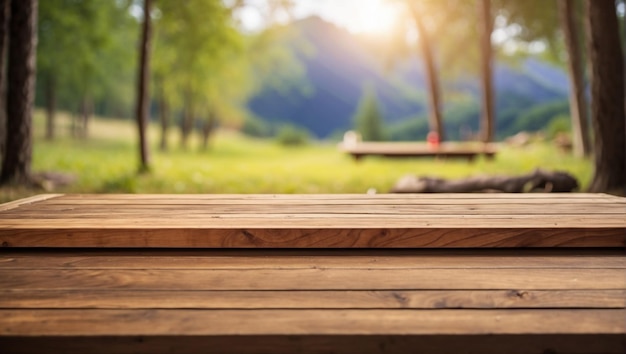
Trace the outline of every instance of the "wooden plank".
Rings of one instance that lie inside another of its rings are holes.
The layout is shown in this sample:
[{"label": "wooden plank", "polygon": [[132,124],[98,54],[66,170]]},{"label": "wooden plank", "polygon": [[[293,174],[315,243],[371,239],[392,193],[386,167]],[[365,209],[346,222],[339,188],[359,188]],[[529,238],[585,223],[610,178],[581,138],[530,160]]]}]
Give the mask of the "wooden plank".
[{"label": "wooden plank", "polygon": [[40,289],[44,290],[101,289],[168,290],[174,289],[197,290],[343,290],[428,289],[432,290],[457,289],[493,290],[526,289],[536,290],[549,289],[626,289],[626,278],[622,269],[534,269],[531,274],[528,269],[426,269],[309,269],[197,270],[83,270],[8,270],[0,269],[0,289]]},{"label": "wooden plank", "polygon": [[486,198],[491,199],[504,198],[502,199],[547,198],[613,198],[622,199],[624,198],[604,193],[564,193],[560,194],[544,193],[530,193],[526,194],[506,193],[495,193],[485,194],[463,193],[421,194],[412,194],[402,195],[387,193],[374,195],[349,193],[345,194],[340,193],[334,194],[152,194],[148,193],[136,194],[124,194],[108,193],[106,194],[68,194],[63,196],[62,199],[85,199],[87,200],[95,198],[110,199],[130,199],[134,200],[147,199],[204,199],[208,200],[212,199],[261,200],[277,199],[294,200],[306,200],[317,199],[321,200],[334,199],[383,199],[387,198],[392,199],[422,199],[426,198],[431,199],[437,199],[441,198],[448,199],[482,199]]},{"label": "wooden plank", "polygon": [[42,204],[32,205],[1,214],[3,218],[41,218],[46,219],[55,218],[107,216],[111,217],[128,216],[144,216],[148,214],[165,215],[169,218],[184,218],[197,215],[208,217],[215,215],[230,214],[287,214],[291,215],[304,214],[345,215],[362,214],[366,215],[371,214],[383,216],[391,215],[484,215],[560,215],[617,214],[622,216],[626,214],[626,204],[610,203],[604,203],[553,204],[548,208],[530,204],[432,204],[347,204],[310,204],[300,203],[268,205],[242,204],[212,204],[198,205],[189,203],[185,205],[142,204],[144,205],[131,204],[115,207],[95,204],[73,205],[50,205]]},{"label": "wooden plank", "polygon": [[626,290],[428,290],[416,291],[404,290],[386,291],[382,290],[350,291],[196,291],[94,290],[85,291],[65,290],[0,290],[0,308],[26,309],[182,309],[362,309],[487,309],[508,308],[512,309],[527,308],[626,308]]},{"label": "wooden plank", "polygon": [[570,214],[550,215],[530,215],[526,214],[514,215],[445,215],[441,214],[419,215],[327,214],[214,214],[206,213],[198,215],[169,215],[165,214],[160,217],[155,213],[145,212],[141,215],[130,215],[116,214],[113,210],[108,214],[104,213],[94,214],[79,214],[45,218],[0,218],[3,230],[30,228],[47,229],[70,228],[88,228],[111,229],[125,226],[129,229],[146,228],[178,228],[182,227],[195,228],[227,229],[242,228],[272,229],[307,228],[311,229],[328,228],[380,228],[384,225],[388,228],[476,228],[488,229],[517,228],[523,229],[546,228],[593,229],[603,228],[610,229],[622,229],[626,227],[626,220],[619,214],[587,215]]},{"label": "wooden plank", "polygon": [[[76,205],[49,205],[44,201],[0,212],[0,244],[6,247],[279,247],[576,247],[624,247],[626,243],[626,205],[621,202],[596,203],[586,202],[554,204],[549,201],[565,199],[559,196],[523,197],[467,197],[453,194],[434,197],[391,198],[382,196],[262,196],[130,196],[124,195],[102,196],[60,196],[51,200],[76,200]],[[193,203],[203,201],[248,201],[252,204],[172,205],[158,205],[171,199]],[[578,199],[621,201],[626,199],[599,195],[578,194]],[[457,197],[460,204],[438,205],[423,204],[448,199]],[[533,201],[534,204],[484,204],[493,201]],[[392,204],[362,205],[358,201],[386,201]],[[93,205],[100,200],[115,201],[116,205]],[[345,204],[325,205],[329,200],[341,201]],[[280,201],[281,205],[265,205],[269,201]],[[134,205],[138,201],[143,201],[145,205]]]},{"label": "wooden plank", "polygon": [[57,198],[38,203],[42,206],[73,207],[94,206],[121,205],[125,203],[129,206],[172,206],[176,205],[183,206],[240,205],[264,205],[268,206],[281,205],[326,205],[330,206],[337,205],[429,205],[433,206],[452,205],[518,205],[523,206],[544,204],[548,203],[552,205],[595,204],[599,206],[614,205],[625,205],[626,201],[619,198],[614,199],[600,198],[524,198],[517,199],[495,198],[482,199],[470,198],[461,199],[453,198],[446,199],[442,198],[394,198],[375,198],[329,199],[325,200],[315,199],[302,199],[298,200],[288,199],[277,199],[273,198],[264,200],[225,199],[209,199],[205,198],[189,199],[170,199],[166,198],[154,199],[139,199],[135,200],[125,199],[116,199],[104,197],[96,199],[72,198],[65,199]]},{"label": "wooden plank", "polygon": [[[563,225],[553,228],[559,221],[530,227],[531,219],[525,223],[526,228],[518,228],[513,220],[503,220],[498,224],[503,228],[482,228],[460,220],[454,220],[455,227],[435,227],[431,224],[441,224],[441,219],[435,218],[418,222],[410,219],[398,223],[388,219],[355,220],[301,219],[289,219],[289,225],[279,218],[270,223],[266,220],[237,220],[213,219],[209,221],[200,219],[181,222],[176,220],[156,219],[69,220],[45,220],[37,223],[27,220],[9,224],[4,223],[0,233],[0,244],[4,247],[158,247],[181,248],[195,247],[216,248],[304,248],[308,247],[323,248],[398,248],[433,247],[446,248],[505,247],[626,247],[626,232],[620,227],[578,228],[574,226],[567,228]],[[270,229],[258,229],[262,221]],[[390,228],[374,228],[382,223]]]},{"label": "wooden plank", "polygon": [[413,204],[439,204],[448,205],[474,203],[497,204],[534,204],[541,205],[541,203],[562,204],[583,203],[626,204],[626,198],[603,194],[575,193],[547,194],[535,193],[525,194],[495,193],[491,194],[381,194],[374,195],[360,194],[345,194],[277,195],[230,195],[226,194],[168,195],[161,194],[153,195],[148,194],[134,195],[105,194],[99,195],[67,195],[38,203],[45,205],[101,205],[129,203],[140,205],[162,204],[166,205],[187,204],[201,205],[220,204],[275,205],[301,203],[310,205],[319,204],[329,205],[336,204],[396,204],[400,205]]},{"label": "wooden plank", "polygon": [[459,335],[381,336],[339,336],[335,335],[319,336],[234,336],[152,336],[148,337],[124,336],[88,337],[0,337],[0,345],[6,354],[40,354],[44,347],[47,354],[89,353],[94,354],[172,354],[290,354],[294,353],[309,354],[403,354],[421,352],[432,354],[538,354],[557,353],[580,354],[623,354],[626,350],[626,345],[622,335]]},{"label": "wooden plank", "polygon": [[0,269],[192,269],[378,269],[396,268],[409,269],[450,268],[478,269],[482,268],[495,269],[521,268],[525,269],[544,268],[588,269],[601,268],[626,269],[626,254],[623,250],[588,249],[584,250],[572,249],[535,249],[513,250],[508,249],[470,250],[421,249],[409,250],[402,249],[382,250],[371,249],[361,250],[239,250],[228,249],[214,250],[201,250],[189,249],[172,251],[155,249],[145,250],[86,251],[82,250],[70,251],[65,250],[29,251],[14,249],[5,249],[0,255]]},{"label": "wooden plank", "polygon": [[183,335],[187,336],[208,335],[452,335],[525,334],[625,334],[624,310],[593,309],[541,310],[342,310],[115,310],[12,310],[0,309],[0,336],[124,336]]}]

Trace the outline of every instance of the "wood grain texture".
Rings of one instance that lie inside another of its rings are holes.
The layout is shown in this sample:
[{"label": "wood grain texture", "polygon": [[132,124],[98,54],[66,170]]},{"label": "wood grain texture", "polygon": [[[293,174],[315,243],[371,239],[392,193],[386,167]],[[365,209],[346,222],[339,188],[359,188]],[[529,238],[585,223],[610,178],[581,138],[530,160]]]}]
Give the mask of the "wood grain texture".
[{"label": "wood grain texture", "polygon": [[[626,243],[626,234],[622,228],[556,228],[540,227],[523,229],[519,228],[416,228],[412,229],[402,228],[339,228],[343,223],[336,220],[326,228],[320,227],[303,229],[299,227],[315,224],[315,220],[293,220],[292,228],[260,229],[254,220],[240,221],[219,221],[220,227],[213,222],[187,222],[187,226],[166,225],[161,228],[156,224],[164,219],[154,220],[152,224],[146,218],[141,221],[146,225],[135,225],[129,220],[118,219],[109,221],[91,220],[72,221],[73,227],[69,229],[66,221],[53,222],[49,219],[38,227],[23,221],[22,227],[13,225],[0,230],[0,244],[4,247],[74,247],[175,248],[405,248],[423,247],[427,248],[524,247],[624,247]],[[233,229],[222,229],[224,225],[237,226],[242,224],[257,225],[253,228]],[[501,224],[510,226],[511,221],[500,220]],[[380,222],[364,222],[360,224],[380,224]],[[357,225],[358,221],[349,221],[349,225]],[[271,226],[277,227],[278,221]]]},{"label": "wood grain texture", "polygon": [[400,271],[377,269],[364,270],[342,269],[309,269],[287,270],[266,269],[246,270],[157,270],[153,269],[139,270],[78,270],[0,270],[0,288],[9,289],[102,289],[106,288],[121,289],[162,290],[184,288],[190,290],[356,290],[383,289],[565,289],[626,289],[626,280],[623,269],[534,269],[530,278],[527,269],[484,269],[479,272],[471,269],[408,269]]},{"label": "wood grain texture", "polygon": [[184,335],[188,336],[205,335],[435,335],[473,334],[477,335],[498,334],[626,334],[623,310],[596,309],[538,310],[383,310],[79,310],[12,310],[0,309],[0,335],[23,336],[78,336],[82,335],[99,336]]},{"label": "wood grain texture", "polygon": [[626,279],[624,269],[534,269],[531,277],[527,269],[434,269],[365,269],[361,270],[347,269],[313,269],[195,270],[160,270],[156,269],[134,270],[0,270],[0,288],[7,289],[130,289],[153,290],[183,289],[192,290],[330,290],[439,289],[626,289]]},{"label": "wood grain texture", "polygon": [[22,202],[0,211],[0,244],[6,247],[140,247],[283,248],[334,247],[339,248],[448,247],[624,247],[626,243],[626,199],[601,194],[527,195],[447,195],[373,195],[244,195],[68,195],[40,198],[40,201]]},{"label": "wood grain texture", "polygon": [[17,203],[0,211],[0,303],[0,353],[64,352],[176,353],[292,353],[369,353],[418,352],[475,353],[623,353],[626,328],[626,199],[596,194],[562,195],[464,195],[382,196],[320,195],[311,196],[231,195],[67,195]]},{"label": "wood grain texture", "polygon": [[0,308],[27,309],[218,309],[508,309],[549,308],[553,309],[582,308],[605,308],[622,309],[626,308],[626,290],[442,290],[416,290],[312,291],[206,291],[172,290],[160,291],[138,290],[108,290],[0,290]]},{"label": "wood grain texture", "polygon": [[[203,352],[207,345],[227,345],[226,337],[236,338],[231,353],[346,352],[415,352],[409,345],[437,345],[426,352],[482,353],[491,352],[544,352],[560,348],[569,353],[619,353],[623,346],[622,337],[626,330],[626,275],[623,250],[595,249],[360,250],[199,250],[121,249],[117,250],[19,249],[6,248],[0,254],[0,347],[3,353],[32,353],[43,347],[50,353],[97,352],[103,344],[109,353]],[[338,338],[357,335],[373,348],[356,346]],[[601,345],[581,342],[581,338],[604,341]],[[97,338],[118,338],[114,343]],[[570,343],[582,343],[573,350]],[[430,342],[434,337],[448,340]]]},{"label": "wood grain texture", "polygon": [[0,248],[0,269],[195,269],[374,269],[427,269],[431,268],[466,269],[506,269],[513,268],[530,270],[535,268],[598,269],[626,269],[626,252],[622,250],[600,249],[440,249],[301,249],[240,250],[230,249],[206,250],[193,249],[165,250],[156,249],[76,250],[72,251],[57,249],[41,250]]}]

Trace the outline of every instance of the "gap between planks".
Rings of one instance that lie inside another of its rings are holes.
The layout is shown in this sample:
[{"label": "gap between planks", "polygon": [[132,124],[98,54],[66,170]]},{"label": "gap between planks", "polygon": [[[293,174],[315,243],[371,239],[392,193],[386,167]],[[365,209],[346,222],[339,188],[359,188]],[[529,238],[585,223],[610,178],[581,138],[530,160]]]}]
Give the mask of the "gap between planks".
[{"label": "gap between planks", "polygon": [[40,221],[41,225],[30,225],[26,222],[24,228],[17,227],[0,229],[0,243],[5,247],[138,247],[142,248],[151,247],[185,248],[192,247],[219,248],[391,248],[411,247],[446,248],[509,247],[626,247],[626,234],[622,228],[549,228],[537,226],[532,228],[511,228],[512,221],[507,221],[508,228],[496,228],[472,227],[466,222],[464,228],[439,228],[433,227],[415,228],[392,227],[390,220],[386,220],[387,229],[367,228],[363,225],[352,228],[341,228],[337,224],[324,228],[300,228],[308,226],[292,221],[292,228],[279,228],[278,222],[272,224],[271,229],[239,228],[245,226],[231,221],[216,226],[214,221],[176,226],[167,223],[162,219],[150,225],[128,225],[129,220],[123,220],[126,227],[114,228],[113,222],[122,223],[120,219],[90,223],[82,228],[75,223],[71,228],[61,220]]},{"label": "gap between planks", "polygon": [[204,335],[451,335],[514,334],[625,334],[624,311],[609,309],[576,309],[556,310],[552,309],[486,310],[262,310],[43,310],[0,310],[0,336],[97,336],[183,335],[187,336]]}]

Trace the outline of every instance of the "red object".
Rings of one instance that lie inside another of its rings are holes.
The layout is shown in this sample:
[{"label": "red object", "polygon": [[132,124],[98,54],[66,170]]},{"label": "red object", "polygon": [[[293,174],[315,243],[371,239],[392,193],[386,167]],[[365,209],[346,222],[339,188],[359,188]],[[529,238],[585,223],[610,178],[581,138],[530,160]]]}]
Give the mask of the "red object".
[{"label": "red object", "polygon": [[434,147],[438,147],[440,142],[438,133],[436,132],[432,132],[432,131],[428,133],[427,138],[427,142],[429,146]]}]

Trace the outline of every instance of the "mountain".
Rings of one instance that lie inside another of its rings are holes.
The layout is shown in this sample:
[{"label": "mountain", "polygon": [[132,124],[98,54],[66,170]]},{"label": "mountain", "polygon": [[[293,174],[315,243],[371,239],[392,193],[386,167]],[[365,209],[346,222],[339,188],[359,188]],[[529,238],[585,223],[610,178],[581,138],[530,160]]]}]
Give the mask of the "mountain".
[{"label": "mountain", "polygon": [[[311,44],[315,54],[298,56],[306,69],[306,77],[311,90],[307,94],[295,89],[285,94],[270,88],[263,90],[249,101],[248,107],[258,117],[272,123],[290,123],[305,128],[321,139],[336,132],[351,129],[353,115],[365,88],[368,84],[375,89],[387,125],[397,124],[418,117],[426,122],[426,92],[421,60],[416,56],[409,58],[395,68],[392,75],[366,44],[357,36],[318,17],[310,17],[294,23],[301,40]],[[529,59],[515,67],[500,64],[496,65],[494,76],[498,122],[501,114],[509,120],[515,118],[511,113],[535,104],[567,99],[567,77],[562,71],[540,61]],[[455,111],[455,103],[446,98],[461,95],[466,98],[463,105],[456,107],[456,111],[466,112],[446,123],[455,127],[461,124],[477,129],[480,94],[479,80],[470,76],[445,84],[443,95],[446,110]],[[497,127],[504,129],[511,126],[511,122],[504,122]]]}]

